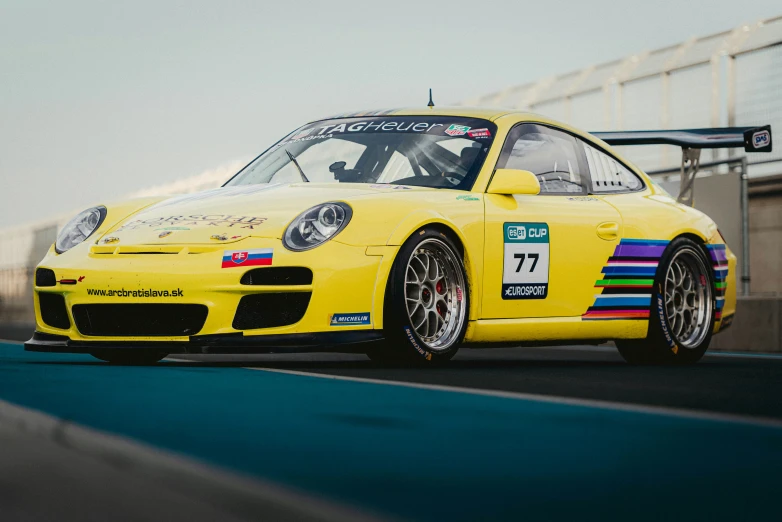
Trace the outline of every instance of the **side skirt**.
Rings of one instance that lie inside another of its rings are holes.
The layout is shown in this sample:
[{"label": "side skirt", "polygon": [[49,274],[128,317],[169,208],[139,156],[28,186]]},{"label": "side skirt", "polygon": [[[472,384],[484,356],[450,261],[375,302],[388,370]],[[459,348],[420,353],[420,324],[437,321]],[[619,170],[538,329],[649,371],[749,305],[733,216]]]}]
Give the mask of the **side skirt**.
[{"label": "side skirt", "polygon": [[588,344],[598,344],[607,340],[618,339],[639,339],[647,337],[648,319],[622,319],[584,320],[580,317],[500,319],[485,319],[470,322],[464,341],[467,346],[477,343],[511,343],[515,346],[530,344],[534,346],[581,343]]}]

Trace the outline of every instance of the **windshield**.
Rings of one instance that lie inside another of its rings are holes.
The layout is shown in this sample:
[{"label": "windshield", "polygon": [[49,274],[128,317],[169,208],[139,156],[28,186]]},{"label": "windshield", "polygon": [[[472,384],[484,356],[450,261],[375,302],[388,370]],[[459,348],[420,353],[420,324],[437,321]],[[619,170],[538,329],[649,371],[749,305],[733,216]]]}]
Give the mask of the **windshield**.
[{"label": "windshield", "polygon": [[399,116],[337,119],[316,122],[305,126],[292,133],[256,159],[228,182],[226,186],[275,183],[310,182],[317,183],[361,183],[409,185],[470,190],[492,143],[497,127],[488,120],[456,117]]}]

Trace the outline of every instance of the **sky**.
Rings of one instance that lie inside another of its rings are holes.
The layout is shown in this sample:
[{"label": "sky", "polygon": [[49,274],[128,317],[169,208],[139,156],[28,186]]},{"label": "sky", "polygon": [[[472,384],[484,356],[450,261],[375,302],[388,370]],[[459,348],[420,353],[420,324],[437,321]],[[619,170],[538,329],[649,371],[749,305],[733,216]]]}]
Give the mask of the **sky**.
[{"label": "sky", "polygon": [[374,108],[425,105],[431,86],[437,105],[453,103],[549,76],[676,43],[782,14],[780,1],[757,0],[747,3],[733,0],[577,1],[371,1],[267,2],[219,1],[50,2],[0,0],[0,228],[61,216],[159,184],[248,161],[285,134],[307,121],[341,112]]}]

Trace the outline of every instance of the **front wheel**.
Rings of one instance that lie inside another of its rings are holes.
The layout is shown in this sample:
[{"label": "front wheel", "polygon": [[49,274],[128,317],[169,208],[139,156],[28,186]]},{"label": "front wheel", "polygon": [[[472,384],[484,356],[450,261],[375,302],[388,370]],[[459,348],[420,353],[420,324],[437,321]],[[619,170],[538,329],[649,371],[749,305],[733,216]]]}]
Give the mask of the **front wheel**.
[{"label": "front wheel", "polygon": [[165,358],[168,354],[158,350],[138,349],[116,349],[112,350],[101,350],[90,353],[92,356],[108,363],[118,365],[149,365],[154,364]]},{"label": "front wheel", "polygon": [[706,254],[701,246],[688,238],[678,238],[670,243],[659,263],[653,286],[648,334],[644,340],[616,340],[619,352],[626,361],[632,364],[691,364],[700,360],[706,351],[711,339],[714,326],[715,299],[713,289],[712,271]]},{"label": "front wheel", "polygon": [[372,360],[385,363],[434,364],[446,362],[454,356],[466,331],[469,313],[469,294],[462,255],[454,240],[438,229],[425,227],[417,232],[402,246],[393,265],[387,286],[384,310],[384,325],[385,341],[367,354]]}]

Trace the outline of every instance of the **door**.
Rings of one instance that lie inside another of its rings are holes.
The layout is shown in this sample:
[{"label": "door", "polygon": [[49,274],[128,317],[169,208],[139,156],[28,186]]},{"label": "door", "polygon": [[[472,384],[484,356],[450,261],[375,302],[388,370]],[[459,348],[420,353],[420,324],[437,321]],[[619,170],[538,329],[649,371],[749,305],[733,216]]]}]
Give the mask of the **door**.
[{"label": "door", "polygon": [[541,194],[511,196],[487,194],[485,201],[484,291],[481,316],[485,319],[537,317],[581,317],[593,303],[599,291],[594,285],[601,279],[601,271],[621,237],[621,217],[614,207],[587,193],[589,178],[585,157],[572,136],[562,131],[542,125],[525,123],[514,127],[509,134],[496,167],[531,171],[537,176],[541,186]]}]

